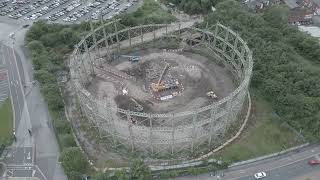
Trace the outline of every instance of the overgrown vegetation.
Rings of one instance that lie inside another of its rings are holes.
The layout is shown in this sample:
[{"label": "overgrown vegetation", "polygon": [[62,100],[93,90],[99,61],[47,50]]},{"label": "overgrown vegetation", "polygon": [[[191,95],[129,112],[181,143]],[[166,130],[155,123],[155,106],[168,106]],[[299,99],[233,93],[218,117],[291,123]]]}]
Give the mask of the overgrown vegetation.
[{"label": "overgrown vegetation", "polygon": [[288,10],[286,7],[278,6],[272,8],[261,15],[249,12],[245,9],[237,2],[233,0],[227,0],[220,3],[216,6],[216,11],[207,16],[204,25],[208,22],[209,26],[213,25],[218,22],[228,26],[240,35],[246,41],[253,52],[254,64],[253,74],[251,86],[269,102],[275,110],[277,115],[283,120],[287,122],[297,130],[302,130],[303,134],[310,140],[319,139],[320,135],[320,64],[320,45],[317,39],[299,31],[296,27],[292,27],[287,24]]},{"label": "overgrown vegetation", "polygon": [[291,129],[285,122],[280,120],[274,113],[272,108],[269,103],[265,101],[253,92],[251,92],[252,102],[252,109],[251,113],[250,118],[245,131],[240,138],[230,145],[221,151],[212,156],[217,159],[221,159],[228,164],[249,159],[272,153],[278,152],[285,149],[302,144],[304,139],[300,137],[294,132]]},{"label": "overgrown vegetation", "polygon": [[154,176],[161,179],[174,178],[180,176],[195,176],[201,174],[210,172],[210,173],[214,174],[219,170],[228,168],[226,167],[229,165],[223,162],[218,163],[216,162],[209,162],[207,161],[202,164],[198,166],[178,169],[169,170],[157,172],[154,173]]},{"label": "overgrown vegetation", "polygon": [[126,169],[121,170],[113,171],[112,172],[108,171],[105,173],[100,172],[93,177],[94,180],[113,180],[111,179],[126,180],[136,179],[139,180],[147,180],[151,179],[151,171],[148,166],[145,165],[141,159],[133,159],[130,166],[130,169],[126,170]]},{"label": "overgrown vegetation", "polygon": [[2,105],[0,105],[0,156],[2,151],[2,150],[5,146],[10,144],[12,141],[13,120],[13,113],[11,103],[9,97],[8,99],[4,101]]}]

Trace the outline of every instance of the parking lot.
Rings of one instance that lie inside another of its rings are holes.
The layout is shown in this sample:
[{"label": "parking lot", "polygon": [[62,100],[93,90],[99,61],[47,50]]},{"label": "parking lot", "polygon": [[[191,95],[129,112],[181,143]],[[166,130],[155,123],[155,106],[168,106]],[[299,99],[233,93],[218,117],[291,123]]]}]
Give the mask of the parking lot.
[{"label": "parking lot", "polygon": [[110,19],[116,15],[130,11],[135,10],[140,4],[141,6],[143,0],[0,0],[0,16],[9,18],[13,20],[29,22],[34,21],[41,19],[46,20],[52,22],[69,23],[73,23],[88,20],[98,20],[101,18]]}]

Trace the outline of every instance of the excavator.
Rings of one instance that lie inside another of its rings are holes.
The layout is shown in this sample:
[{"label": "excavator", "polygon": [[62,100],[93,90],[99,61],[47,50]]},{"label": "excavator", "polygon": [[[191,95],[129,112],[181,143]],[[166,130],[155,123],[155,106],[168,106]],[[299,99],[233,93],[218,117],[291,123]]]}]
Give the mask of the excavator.
[{"label": "excavator", "polygon": [[140,56],[136,56],[126,55],[121,55],[121,57],[128,58],[129,58],[129,61],[133,62],[137,62],[142,58]]}]

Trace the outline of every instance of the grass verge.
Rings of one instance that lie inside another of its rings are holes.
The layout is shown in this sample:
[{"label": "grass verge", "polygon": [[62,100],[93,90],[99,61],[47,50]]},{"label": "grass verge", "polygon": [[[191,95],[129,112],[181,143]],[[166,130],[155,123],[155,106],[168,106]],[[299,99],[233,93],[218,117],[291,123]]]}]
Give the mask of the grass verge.
[{"label": "grass verge", "polygon": [[10,144],[12,139],[13,121],[13,113],[10,99],[8,98],[0,107],[0,144],[8,145]]},{"label": "grass verge", "polygon": [[232,144],[213,156],[218,159],[222,159],[224,161],[228,163],[233,163],[239,161],[245,160],[280,151],[303,143],[303,140],[284,123],[279,119],[275,117],[274,112],[270,105],[266,101],[259,97],[253,95],[252,100],[252,109],[250,117],[245,131],[238,140],[237,140]]}]

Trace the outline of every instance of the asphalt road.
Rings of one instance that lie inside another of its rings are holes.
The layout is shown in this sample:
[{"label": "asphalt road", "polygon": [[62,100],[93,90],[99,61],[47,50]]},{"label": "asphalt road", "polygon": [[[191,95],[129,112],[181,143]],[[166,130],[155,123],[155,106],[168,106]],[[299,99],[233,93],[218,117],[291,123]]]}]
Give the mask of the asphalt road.
[{"label": "asphalt road", "polygon": [[19,77],[15,62],[14,61],[14,57],[13,53],[14,53],[11,48],[3,44],[1,44],[1,54],[0,58],[1,58],[3,62],[5,62],[8,73],[9,82],[10,90],[12,98],[11,97],[14,107],[15,127],[18,127],[20,123],[22,111],[24,106],[23,95],[19,82]]},{"label": "asphalt road", "polygon": [[[16,140],[10,148],[6,150],[5,163],[8,165],[7,170],[7,177],[37,177],[42,180],[65,180],[67,179],[60,164],[58,163],[59,149],[54,132],[53,131],[50,118],[48,112],[47,106],[40,92],[40,89],[36,83],[33,83],[33,71],[30,58],[26,56],[24,46],[24,38],[26,30],[17,25],[1,23],[2,28],[0,31],[2,42],[0,48],[0,56],[1,62],[5,62],[8,71],[8,75],[14,111]],[[15,32],[16,36],[14,45],[8,37],[10,32]],[[32,129],[32,135],[28,134],[28,129]]]},{"label": "asphalt road", "polygon": [[[308,160],[315,158],[320,154],[320,145],[316,146],[309,146],[300,150],[292,152],[276,157],[252,163],[239,166],[232,167],[228,169],[223,171],[224,176],[219,179],[222,180],[254,180],[254,174],[258,172],[263,171],[267,174],[266,180],[305,180],[308,178],[311,180],[320,180],[320,166],[312,166],[308,165]],[[175,178],[178,180],[210,180],[219,180],[218,176],[210,176],[210,172],[196,176],[190,176]],[[221,176],[222,172],[219,172],[216,174]]]}]

